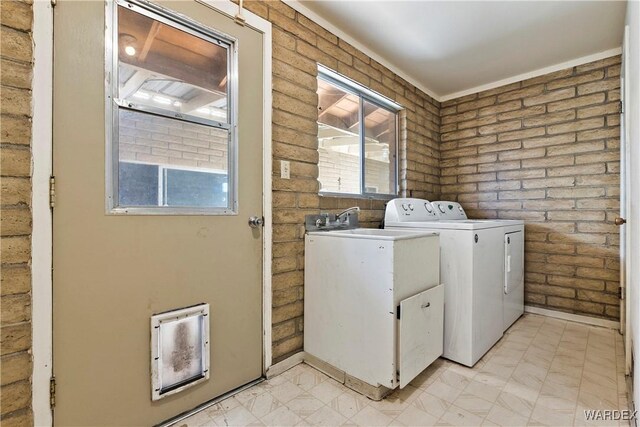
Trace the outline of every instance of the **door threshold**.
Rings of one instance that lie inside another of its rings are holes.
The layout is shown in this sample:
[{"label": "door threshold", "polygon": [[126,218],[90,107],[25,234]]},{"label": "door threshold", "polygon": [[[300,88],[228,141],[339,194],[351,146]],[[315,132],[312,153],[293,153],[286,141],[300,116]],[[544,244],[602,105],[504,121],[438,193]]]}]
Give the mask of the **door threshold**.
[{"label": "door threshold", "polygon": [[267,378],[261,377],[257,379],[237,388],[230,391],[217,397],[198,406],[191,410],[182,413],[161,423],[155,425],[154,427],[167,427],[172,426],[185,419],[202,411],[211,407],[216,404],[237,394],[262,382]]}]

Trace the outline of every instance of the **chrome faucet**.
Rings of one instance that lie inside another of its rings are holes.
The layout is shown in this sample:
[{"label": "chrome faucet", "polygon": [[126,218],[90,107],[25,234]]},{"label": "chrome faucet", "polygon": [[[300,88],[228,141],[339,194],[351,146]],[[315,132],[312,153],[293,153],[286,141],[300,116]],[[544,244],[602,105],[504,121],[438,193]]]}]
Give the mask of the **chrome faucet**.
[{"label": "chrome faucet", "polygon": [[[336,219],[338,222],[341,221],[342,217],[349,214],[349,213],[353,211],[355,212],[359,212],[360,210],[361,209],[357,206],[353,207],[351,207],[343,211],[336,215]],[[345,220],[346,222],[346,217]]]},{"label": "chrome faucet", "polygon": [[360,207],[352,207],[345,210],[336,215],[336,214],[326,212],[317,214],[307,215],[305,217],[305,231],[325,231],[351,229],[357,228],[359,224],[357,212],[360,211]]}]

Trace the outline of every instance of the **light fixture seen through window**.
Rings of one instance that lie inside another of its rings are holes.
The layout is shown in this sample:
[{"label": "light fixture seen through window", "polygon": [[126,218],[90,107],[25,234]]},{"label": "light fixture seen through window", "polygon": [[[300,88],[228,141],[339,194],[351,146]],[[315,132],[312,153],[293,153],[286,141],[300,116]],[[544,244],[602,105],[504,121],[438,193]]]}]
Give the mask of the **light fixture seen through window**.
[{"label": "light fixture seen through window", "polygon": [[131,34],[121,33],[119,36],[121,46],[124,46],[124,51],[126,55],[131,56],[136,56],[137,51],[135,46],[137,42],[137,38]]}]

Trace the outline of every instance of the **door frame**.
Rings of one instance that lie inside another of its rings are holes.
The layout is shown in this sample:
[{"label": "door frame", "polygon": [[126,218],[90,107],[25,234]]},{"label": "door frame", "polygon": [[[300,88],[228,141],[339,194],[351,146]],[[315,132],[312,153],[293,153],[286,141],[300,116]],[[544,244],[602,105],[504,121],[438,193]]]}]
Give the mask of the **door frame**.
[{"label": "door frame", "polygon": [[[630,164],[631,154],[629,124],[629,103],[630,91],[628,82],[629,78],[628,68],[630,51],[629,46],[629,36],[630,30],[629,26],[625,24],[623,32],[621,83],[622,122],[621,147],[622,151],[621,156],[622,164],[620,170],[624,172],[621,177],[621,196],[622,200],[620,217],[630,219],[631,203],[630,190],[631,176]],[[620,248],[623,253],[624,266],[621,270],[621,280],[624,284],[623,292],[624,306],[621,317],[621,329],[623,334],[625,353],[625,375],[630,375],[632,367],[631,306],[631,280],[629,255],[631,251],[631,243],[629,225],[625,224],[620,227],[623,234]]]},{"label": "door frame", "polygon": [[[53,153],[53,11],[55,0],[33,2],[34,77],[33,81],[32,162],[32,213],[33,217],[32,248],[32,345],[33,362],[32,397],[34,425],[52,426],[53,420],[50,404],[50,381],[53,371],[52,351],[53,347],[52,266],[53,255],[52,214],[49,200]],[[263,34],[263,213],[264,217],[263,236],[262,298],[263,310],[263,361],[262,372],[264,376],[272,363],[271,331],[272,301],[272,23],[243,8],[242,16],[245,20],[245,25]],[[239,12],[239,7],[230,0],[193,0],[233,19]]]}]

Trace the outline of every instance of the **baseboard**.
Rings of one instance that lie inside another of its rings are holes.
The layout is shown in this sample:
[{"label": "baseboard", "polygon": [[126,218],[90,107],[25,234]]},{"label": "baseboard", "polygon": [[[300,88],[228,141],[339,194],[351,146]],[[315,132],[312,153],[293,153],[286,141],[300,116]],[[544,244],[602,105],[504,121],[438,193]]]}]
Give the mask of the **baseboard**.
[{"label": "baseboard", "polygon": [[[627,400],[628,408],[619,408],[622,409],[628,409],[631,413],[635,413],[635,405],[633,393],[633,372],[630,376],[626,376],[625,381],[626,390],[627,394]],[[630,427],[638,427],[638,419],[634,418],[629,421]]]},{"label": "baseboard", "polygon": [[[629,374],[630,375],[626,375],[625,381],[627,396],[628,409],[631,413],[635,413],[637,407],[635,403],[634,388],[634,357],[633,344],[631,347],[631,370]],[[635,416],[629,423],[631,427],[638,427],[639,425],[638,419]]]},{"label": "baseboard", "polygon": [[279,375],[297,365],[303,362],[305,358],[305,352],[301,351],[267,368],[266,373],[266,378],[269,379],[275,376]]},{"label": "baseboard", "polygon": [[524,310],[528,313],[543,315],[549,317],[565,320],[612,329],[619,329],[620,325],[619,322],[587,316],[569,313],[537,307],[525,305]]}]

